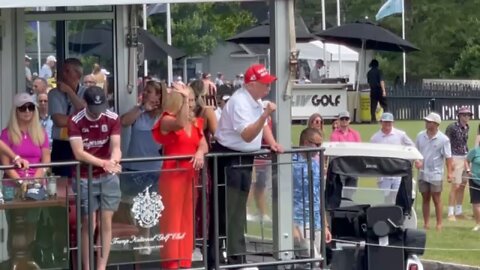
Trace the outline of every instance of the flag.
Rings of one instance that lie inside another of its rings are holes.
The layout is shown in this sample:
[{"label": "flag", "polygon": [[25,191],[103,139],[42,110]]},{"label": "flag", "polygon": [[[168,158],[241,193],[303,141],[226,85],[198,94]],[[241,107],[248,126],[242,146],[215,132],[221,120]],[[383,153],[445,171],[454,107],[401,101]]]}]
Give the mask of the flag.
[{"label": "flag", "polygon": [[151,4],[147,5],[147,16],[150,16],[155,14],[166,13],[166,5],[165,3],[161,3],[159,4]]},{"label": "flag", "polygon": [[376,15],[376,21],[380,20],[385,17],[398,13],[402,13],[403,7],[402,9],[403,0],[387,0],[381,7]]}]

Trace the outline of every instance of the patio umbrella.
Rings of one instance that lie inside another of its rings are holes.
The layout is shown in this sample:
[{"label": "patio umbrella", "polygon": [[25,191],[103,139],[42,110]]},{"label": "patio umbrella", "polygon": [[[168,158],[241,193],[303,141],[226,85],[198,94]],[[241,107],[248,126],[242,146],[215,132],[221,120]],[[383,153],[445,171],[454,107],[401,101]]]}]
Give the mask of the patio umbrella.
[{"label": "patio umbrella", "polygon": [[334,27],[314,34],[327,42],[341,44],[352,47],[361,48],[368,50],[400,52],[410,52],[419,50],[415,45],[382,27],[369,22],[356,22]]},{"label": "patio umbrella", "polygon": [[[356,92],[358,92],[360,83],[360,75],[366,72],[366,50],[386,51],[397,52],[402,52],[406,53],[419,50],[415,45],[382,27],[369,22],[356,22],[346,24],[315,33],[315,35],[327,42],[329,42],[346,45],[352,47],[361,48],[359,66],[357,76]],[[355,120],[357,113],[357,102],[355,102],[354,115]],[[358,93],[356,98],[358,99]]]},{"label": "patio umbrella", "polygon": [[[256,26],[255,26],[236,35],[225,40],[227,41],[239,44],[270,44],[270,28],[269,21],[267,20]],[[308,42],[313,40],[317,40],[315,36],[311,34],[302,18],[296,18],[295,22],[296,38],[296,42]]]},{"label": "patio umbrella", "polygon": [[[107,55],[111,55],[113,52],[112,48],[113,44],[113,32],[111,26],[102,24],[86,30],[74,34],[69,37],[69,48],[71,51],[85,55],[94,55],[98,56]],[[178,59],[187,56],[183,51],[168,44],[144,29],[138,29],[138,41],[144,45],[144,57],[148,60],[154,60],[164,58],[168,55],[174,59]]]}]

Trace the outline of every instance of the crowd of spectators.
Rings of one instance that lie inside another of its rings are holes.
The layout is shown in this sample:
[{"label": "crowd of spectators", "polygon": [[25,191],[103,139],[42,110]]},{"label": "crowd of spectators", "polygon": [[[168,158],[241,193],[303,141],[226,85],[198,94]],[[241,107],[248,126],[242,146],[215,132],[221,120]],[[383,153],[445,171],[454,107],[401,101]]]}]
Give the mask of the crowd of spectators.
[{"label": "crowd of spectators", "polygon": [[[96,269],[106,269],[112,236],[112,219],[120,204],[120,197],[132,198],[148,189],[161,195],[164,207],[159,223],[159,233],[164,234],[177,231],[186,232],[179,241],[167,241],[160,250],[162,269],[191,268],[195,237],[208,237],[208,264],[213,265],[216,255],[226,250],[226,261],[231,264],[246,263],[245,237],[248,196],[253,193],[259,213],[252,220],[271,222],[265,207],[265,185],[272,178],[269,158],[248,156],[225,156],[218,159],[217,174],[223,189],[218,189],[219,211],[215,211],[213,204],[212,185],[213,164],[205,163],[204,156],[209,152],[245,153],[259,150],[264,144],[274,152],[283,153],[283,147],[276,142],[272,132],[271,114],[277,109],[275,103],[260,100],[267,96],[275,79],[263,65],[257,64],[250,67],[230,84],[220,72],[213,81],[210,73],[203,73],[200,78],[186,85],[180,81],[168,86],[163,82],[153,80],[145,81],[138,104],[120,116],[108,109],[108,99],[106,74],[98,64],[94,65],[92,74],[83,74],[83,67],[79,59],[71,58],[65,60],[58,71],[53,69],[56,59],[49,57],[36,78],[26,72],[26,79],[32,81],[32,93],[21,93],[15,96],[8,126],[0,134],[1,163],[5,165],[15,162],[19,168],[6,171],[7,178],[15,180],[30,178],[45,179],[50,169],[29,169],[29,163],[77,160],[93,166],[93,180],[88,177],[88,166],[82,166],[80,172],[81,190],[73,190],[82,194],[82,241],[88,244],[88,216],[101,231],[99,240],[102,246],[97,256]],[[449,181],[453,181],[455,193],[465,181],[464,173],[478,175],[477,147],[469,152],[467,147],[469,110],[463,107],[458,111],[459,121],[448,127],[446,135],[438,129],[442,118],[433,112],[425,118],[426,129],[413,141],[402,131],[395,128],[393,115],[385,111],[380,120],[380,130],[369,140],[374,143],[381,143],[416,146],[425,157],[424,161],[414,163],[420,171],[419,185],[423,200],[424,226],[429,229],[430,199],[434,202],[438,231],[442,228],[441,203],[440,198],[445,161]],[[294,238],[296,247],[306,246],[309,235],[304,229],[314,230],[316,237],[315,253],[319,255],[319,230],[325,225],[327,242],[332,241],[327,223],[321,225],[319,213],[320,161],[318,155],[311,158],[313,172],[308,171],[307,154],[293,154],[293,174]],[[324,118],[316,112],[308,119],[307,126],[301,133],[299,143],[300,147],[319,147],[326,139]],[[330,142],[362,142],[360,133],[351,127],[350,114],[345,110],[332,123]],[[130,138],[125,156],[129,158],[188,155],[194,156],[191,160],[164,160],[121,164],[120,135],[122,126],[130,129]],[[379,188],[385,190],[385,201],[393,201],[391,190],[399,189],[399,177],[384,177],[377,180]],[[476,221],[475,231],[480,229],[480,196],[476,189],[480,185],[474,180],[470,180],[471,201],[474,205]],[[460,194],[453,193],[449,209],[449,221],[463,217]],[[308,222],[310,200],[306,194],[310,172],[314,174],[314,225]],[[219,221],[219,234],[227,239],[225,244],[217,247],[210,236],[214,233],[210,220],[215,214]],[[199,172],[203,168],[207,176],[206,187],[208,213],[202,213],[201,179]],[[52,174],[69,180],[75,178],[72,167],[52,167]],[[93,182],[92,209],[87,209],[87,181]],[[345,176],[342,180],[346,187],[357,188],[357,178]],[[13,199],[8,187],[15,185],[15,181],[4,181],[4,198]],[[83,245],[82,256],[85,266],[89,260],[88,245]],[[141,255],[151,255],[151,247],[146,245],[137,249]],[[147,239],[152,235],[151,229],[142,228],[139,234]],[[47,80],[58,73],[56,85],[53,89]],[[202,223],[209,228],[207,235],[203,235]],[[354,193],[347,191],[344,196],[351,199]],[[32,224],[39,218],[33,213]],[[131,218],[130,224],[136,224],[135,219]],[[39,185],[47,185],[40,180]]]}]

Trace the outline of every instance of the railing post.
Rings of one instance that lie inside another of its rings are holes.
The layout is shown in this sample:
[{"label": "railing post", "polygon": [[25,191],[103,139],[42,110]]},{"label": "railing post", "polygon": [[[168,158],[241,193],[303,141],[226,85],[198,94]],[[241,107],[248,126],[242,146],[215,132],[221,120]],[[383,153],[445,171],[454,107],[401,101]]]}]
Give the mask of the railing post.
[{"label": "railing post", "polygon": [[[208,270],[208,262],[207,257],[208,259],[207,248],[207,240],[209,236],[207,238],[207,221],[208,223],[207,215],[207,211],[210,211],[207,207],[207,186],[208,170],[208,166],[204,166],[202,170],[202,185],[201,189],[202,203],[202,225],[201,223],[202,229],[202,248],[203,260],[204,268]],[[209,159],[207,156],[207,162],[204,164],[209,164]]]},{"label": "railing post", "polygon": [[314,193],[314,180],[312,168],[312,153],[314,152],[306,152],[307,156],[307,163],[308,185],[308,191],[309,205],[308,203],[309,211],[309,225],[310,231],[309,229],[310,247],[310,258],[314,258],[315,256],[315,233],[316,227],[315,220],[314,201],[315,196]]},{"label": "railing post", "polygon": [[324,194],[326,179],[326,173],[324,169],[325,167],[325,161],[324,150],[322,150],[321,149],[319,159],[320,157],[319,163],[320,167],[319,174],[320,184],[319,188],[320,192],[320,213],[321,235],[321,239],[320,243],[321,245],[320,250],[323,260],[322,265],[325,265],[326,259],[326,252],[325,231],[327,222],[326,221],[326,211],[325,192]]},{"label": "railing post", "polygon": [[214,219],[213,218],[214,224],[214,234],[213,236],[209,235],[209,237],[213,237],[214,238],[214,242],[215,264],[215,269],[219,269],[220,262],[219,239],[219,207],[218,202],[219,204],[218,179],[218,158],[216,154],[213,158],[214,158],[213,167],[213,183],[212,187],[213,197],[213,202],[214,215],[213,213]]},{"label": "railing post", "polygon": [[[89,269],[95,269],[94,264],[94,235],[93,222],[92,220],[94,213],[91,214],[92,206],[92,202],[93,196],[92,191],[93,167],[90,163],[88,166],[88,177],[87,181],[88,185],[87,189],[88,199],[87,208],[88,230],[88,239],[89,265]],[[99,256],[102,256],[101,252]]]},{"label": "railing post", "polygon": [[77,193],[76,191],[76,196],[75,200],[76,204],[76,222],[77,254],[77,269],[80,270],[82,269],[82,245],[83,245],[82,241],[81,228],[82,224],[81,207],[81,185],[80,180],[81,182],[80,175],[80,163],[77,163],[75,168],[76,172],[75,178],[76,180],[76,184],[75,182]]}]

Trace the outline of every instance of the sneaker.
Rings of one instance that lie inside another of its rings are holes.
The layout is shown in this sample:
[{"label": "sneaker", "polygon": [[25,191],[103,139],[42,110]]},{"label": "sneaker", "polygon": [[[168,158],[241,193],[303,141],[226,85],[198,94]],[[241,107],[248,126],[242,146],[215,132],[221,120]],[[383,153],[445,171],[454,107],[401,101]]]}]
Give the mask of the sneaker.
[{"label": "sneaker", "polygon": [[203,261],[203,255],[200,249],[201,248],[195,248],[195,249],[192,255],[192,261]]},{"label": "sneaker", "polygon": [[447,220],[451,222],[455,222],[456,221],[456,217],[453,215],[449,215],[447,218]]},{"label": "sneaker", "polygon": [[247,213],[247,221],[254,222],[258,221],[260,220],[258,215],[254,215],[250,214]]},{"label": "sneaker", "polygon": [[480,226],[478,223],[472,230],[472,231],[476,231],[475,232],[480,230]]},{"label": "sneaker", "polygon": [[272,223],[272,221],[271,217],[270,217],[266,214],[264,214],[261,218],[261,220],[265,223]]}]

